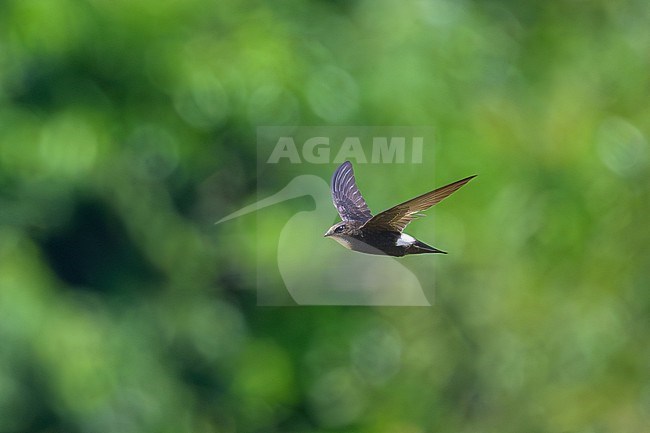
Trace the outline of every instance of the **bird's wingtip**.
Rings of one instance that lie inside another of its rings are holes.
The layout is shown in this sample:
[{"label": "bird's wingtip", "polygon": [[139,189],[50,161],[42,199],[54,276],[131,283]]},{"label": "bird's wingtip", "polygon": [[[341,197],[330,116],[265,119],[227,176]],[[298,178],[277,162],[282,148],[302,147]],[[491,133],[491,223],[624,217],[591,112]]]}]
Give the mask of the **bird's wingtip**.
[{"label": "bird's wingtip", "polygon": [[353,167],[351,162],[348,160],[346,160],[340,164],[339,167],[341,169],[346,167],[351,168]]},{"label": "bird's wingtip", "polygon": [[462,179],[454,183],[463,185],[467,183],[473,179],[478,176],[478,174],[474,174],[474,175],[469,176]]}]

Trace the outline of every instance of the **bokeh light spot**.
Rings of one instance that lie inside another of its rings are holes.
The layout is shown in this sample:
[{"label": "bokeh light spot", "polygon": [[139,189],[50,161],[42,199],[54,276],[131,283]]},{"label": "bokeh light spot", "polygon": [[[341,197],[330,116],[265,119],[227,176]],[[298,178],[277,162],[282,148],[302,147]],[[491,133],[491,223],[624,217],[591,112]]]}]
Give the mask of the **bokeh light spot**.
[{"label": "bokeh light spot", "polygon": [[83,117],[70,114],[52,119],[41,131],[40,146],[40,155],[42,164],[48,173],[55,175],[63,175],[68,176],[81,175],[87,172],[93,167],[98,149],[98,138],[94,129]]},{"label": "bokeh light spot", "polygon": [[318,378],[311,388],[309,394],[313,409],[317,417],[323,426],[332,428],[346,426],[357,420],[363,413],[366,398],[362,391],[363,387],[351,370],[344,368],[340,368],[328,372]]},{"label": "bokeh light spot", "polygon": [[230,105],[228,97],[224,88],[219,79],[215,76],[209,73],[201,73],[195,72],[187,83],[174,94],[174,105],[178,113],[186,122],[195,127],[204,129],[213,127],[219,125],[226,117],[230,112]]},{"label": "bokeh light spot", "polygon": [[144,125],[137,128],[131,135],[127,141],[129,146],[126,155],[129,164],[132,170],[138,177],[153,180],[162,180],[172,173],[178,163],[179,156],[177,142],[169,132],[159,125]]},{"label": "bokeh light spot", "polygon": [[642,166],[646,165],[648,148],[647,141],[642,132],[635,126],[625,119],[612,117],[605,120],[600,126],[597,133],[597,148],[599,156],[605,165],[613,172],[621,176],[628,176],[636,174]]},{"label": "bokeh light spot", "polygon": [[320,117],[329,122],[335,123],[343,121],[350,118],[357,110],[359,105],[359,91],[358,86],[355,80],[349,73],[338,67],[330,65],[316,71],[307,82],[307,94],[308,100],[314,112]]},{"label": "bokeh light spot", "polygon": [[383,385],[388,381],[399,371],[401,362],[401,339],[395,330],[388,325],[382,323],[356,336],[351,343],[351,354],[352,362],[358,375],[371,384],[376,385]]},{"label": "bokeh light spot", "polygon": [[256,89],[252,94],[249,101],[249,118],[252,125],[276,125],[297,124],[299,120],[299,107],[298,102],[294,95],[282,88],[275,85],[265,85]]}]

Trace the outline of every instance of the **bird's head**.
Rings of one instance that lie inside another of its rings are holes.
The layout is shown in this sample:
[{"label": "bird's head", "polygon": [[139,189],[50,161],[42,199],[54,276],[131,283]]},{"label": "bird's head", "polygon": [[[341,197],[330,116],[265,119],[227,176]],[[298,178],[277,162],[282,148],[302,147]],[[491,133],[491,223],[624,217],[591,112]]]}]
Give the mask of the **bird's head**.
[{"label": "bird's head", "polygon": [[346,221],[342,221],[329,228],[327,232],[325,233],[324,237],[340,237],[344,235],[348,234],[351,228]]}]

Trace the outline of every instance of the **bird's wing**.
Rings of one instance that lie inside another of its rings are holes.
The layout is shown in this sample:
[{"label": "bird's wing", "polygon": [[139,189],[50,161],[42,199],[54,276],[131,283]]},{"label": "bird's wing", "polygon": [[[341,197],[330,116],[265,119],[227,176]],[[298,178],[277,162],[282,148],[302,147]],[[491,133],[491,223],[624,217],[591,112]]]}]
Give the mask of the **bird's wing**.
[{"label": "bird's wing", "polygon": [[337,168],[332,177],[331,184],[331,190],[333,202],[342,220],[354,220],[364,222],[373,217],[365,201],[356,184],[352,165],[348,160]]},{"label": "bird's wing", "polygon": [[378,214],[367,221],[364,227],[372,227],[387,230],[402,232],[407,225],[421,212],[438,203],[456,191],[476,176],[471,176],[416,197]]}]

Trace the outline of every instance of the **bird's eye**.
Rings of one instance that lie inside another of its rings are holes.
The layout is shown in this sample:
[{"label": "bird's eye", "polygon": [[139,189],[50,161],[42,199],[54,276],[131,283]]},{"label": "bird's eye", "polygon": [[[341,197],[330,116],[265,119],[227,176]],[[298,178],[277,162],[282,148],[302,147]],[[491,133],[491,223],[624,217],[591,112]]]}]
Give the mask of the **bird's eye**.
[{"label": "bird's eye", "polygon": [[338,226],[334,231],[335,233],[339,233],[343,232],[345,226]]}]

